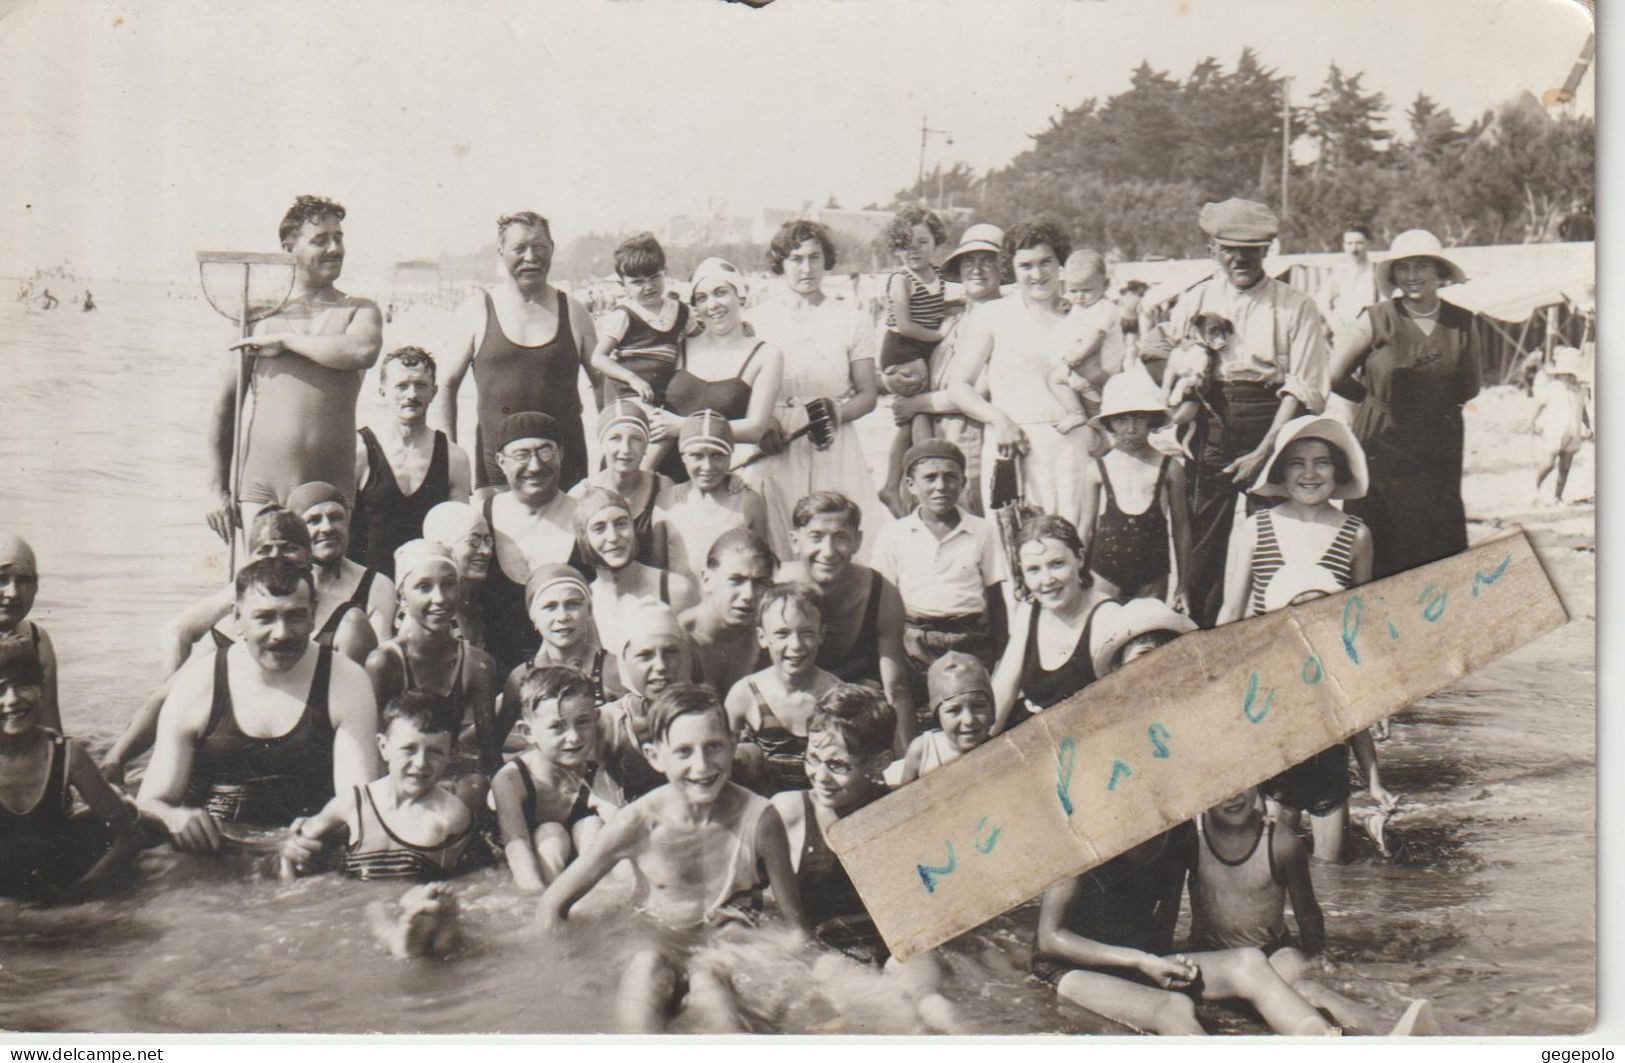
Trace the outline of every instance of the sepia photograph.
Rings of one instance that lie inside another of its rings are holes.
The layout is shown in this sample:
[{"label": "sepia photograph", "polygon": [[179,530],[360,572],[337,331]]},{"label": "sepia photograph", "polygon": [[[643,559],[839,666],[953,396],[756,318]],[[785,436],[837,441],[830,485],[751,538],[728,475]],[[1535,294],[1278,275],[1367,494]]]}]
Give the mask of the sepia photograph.
[{"label": "sepia photograph", "polygon": [[355,1034],[1576,1036],[1598,1023],[1596,28],[1583,0],[593,0],[364,3],[0,0],[0,877],[0,1029],[19,1034]]}]

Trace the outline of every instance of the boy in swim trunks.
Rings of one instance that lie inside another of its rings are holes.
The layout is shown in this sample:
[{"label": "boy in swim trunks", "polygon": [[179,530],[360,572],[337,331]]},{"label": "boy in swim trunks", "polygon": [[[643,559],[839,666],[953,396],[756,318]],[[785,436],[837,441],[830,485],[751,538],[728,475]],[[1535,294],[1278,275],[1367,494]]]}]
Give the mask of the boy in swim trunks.
[{"label": "boy in swim trunks", "polygon": [[[805,768],[810,788],[780,792],[771,799],[784,822],[793,866],[808,925],[819,942],[859,962],[883,966],[888,976],[898,980],[928,1029],[953,1034],[958,1026],[951,1004],[939,992],[948,970],[934,951],[904,963],[891,956],[841,862],[824,838],[829,825],[890,792],[881,776],[890,758],[897,714],[877,691],[854,684],[842,684],[820,699],[809,724]],[[833,953],[822,958],[814,969],[832,990],[840,988],[829,965],[841,966]]]},{"label": "boy in swim trunks", "polygon": [[[129,805],[107,785],[83,745],[45,726],[45,669],[38,649],[30,639],[14,636],[0,637],[0,855],[0,897],[51,898],[92,886],[127,865],[139,846],[137,819]],[[88,807],[70,815],[70,790]]]},{"label": "boy in swim trunks", "polygon": [[[477,843],[472,809],[440,784],[450,764],[457,727],[457,712],[446,699],[426,691],[407,691],[386,705],[377,745],[388,771],[384,777],[334,796],[320,812],[293,825],[281,852],[280,874],[286,881],[311,870],[310,842],[324,842],[342,836],[347,840],[338,867],[346,876],[367,880],[386,879],[438,882],[466,870],[471,848]],[[401,919],[383,940],[388,948],[400,956],[444,954],[456,945],[455,900],[448,892],[417,893]]]},{"label": "boy in swim trunks", "polygon": [[822,636],[822,619],[815,590],[804,585],[779,583],[768,589],[762,597],[757,616],[757,638],[771,665],[735,683],[724,702],[731,727],[743,745],[753,747],[744,754],[752,769],[761,761],[762,771],[742,771],[740,781],[766,796],[787,789],[804,789],[808,785],[803,760],[806,748],[806,729],[818,699],[840,684],[840,680],[815,664]]},{"label": "boy in swim trunks", "polygon": [[770,802],[729,781],[734,743],[727,717],[716,695],[705,687],[679,685],[667,688],[656,700],[650,713],[648,754],[668,783],[614,813],[591,846],[544,893],[537,916],[549,930],[566,921],[572,907],[623,859],[633,864],[639,913],[660,927],[661,942],[634,955],[623,974],[618,1008],[624,1032],[659,1032],[684,998],[710,1032],[742,1032],[737,999],[729,974],[716,965],[693,959],[693,948],[721,924],[739,919],[742,909],[759,908],[762,888],[770,886],[780,911],[797,927],[806,925],[783,824]]},{"label": "boy in swim trunks", "polygon": [[35,602],[39,586],[36,556],[28,542],[13,533],[0,531],[0,637],[15,637],[27,640],[35,646],[43,669],[39,724],[57,731],[62,729],[58,697],[57,666],[54,645],[46,631],[36,622],[26,620]]},{"label": "boy in swim trunks", "polygon": [[523,891],[537,892],[556,879],[575,855],[587,849],[603,825],[603,818],[625,802],[598,764],[599,722],[591,678],[574,668],[555,666],[531,668],[520,682],[522,722],[532,746],[502,768],[492,782],[492,799],[502,834],[505,854],[516,885]]}]

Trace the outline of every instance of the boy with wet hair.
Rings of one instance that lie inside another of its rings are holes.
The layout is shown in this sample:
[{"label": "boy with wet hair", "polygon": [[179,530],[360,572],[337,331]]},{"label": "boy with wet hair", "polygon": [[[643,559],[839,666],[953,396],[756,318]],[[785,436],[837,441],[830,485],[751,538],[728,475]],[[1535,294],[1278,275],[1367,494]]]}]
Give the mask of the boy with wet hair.
[{"label": "boy with wet hair", "polygon": [[[467,870],[476,838],[473,809],[440,784],[450,765],[459,721],[457,709],[446,699],[428,691],[410,690],[390,700],[383,713],[377,744],[387,769],[386,776],[337,795],[316,815],[295,822],[280,853],[280,876],[289,881],[310,868],[311,841],[320,842],[343,835],[347,840],[338,869],[349,878],[405,880],[434,883]],[[399,958],[443,954],[456,946],[455,897],[444,889],[411,890],[400,899],[401,916],[392,922],[374,913],[375,926],[385,946]]]},{"label": "boy with wet hair", "polygon": [[723,533],[711,547],[700,579],[701,602],[682,613],[680,619],[692,653],[695,678],[723,694],[731,689],[736,682],[758,669],[764,658],[755,631],[757,609],[763,594],[772,584],[780,561],[765,539],[748,529],[740,528]]},{"label": "boy with wet hair", "polygon": [[806,924],[783,824],[770,802],[729,781],[734,745],[726,714],[714,691],[683,683],[663,690],[651,709],[646,754],[666,778],[665,784],[613,814],[590,847],[544,892],[537,917],[548,930],[564,922],[575,905],[623,859],[633,864],[638,914],[652,923],[653,944],[633,955],[621,979],[619,1010],[624,1032],[659,1032],[683,998],[710,1032],[743,1032],[736,994],[726,970],[695,957],[695,949],[725,923],[739,921],[745,910],[760,909],[762,889],[771,887],[779,909],[797,927]]},{"label": "boy with wet hair", "polygon": [[[130,806],[106,783],[83,745],[45,726],[45,670],[38,647],[27,637],[0,636],[0,855],[0,896],[48,900],[93,885],[127,865],[139,846],[137,819]],[[70,814],[70,793],[76,793],[87,808]]]}]

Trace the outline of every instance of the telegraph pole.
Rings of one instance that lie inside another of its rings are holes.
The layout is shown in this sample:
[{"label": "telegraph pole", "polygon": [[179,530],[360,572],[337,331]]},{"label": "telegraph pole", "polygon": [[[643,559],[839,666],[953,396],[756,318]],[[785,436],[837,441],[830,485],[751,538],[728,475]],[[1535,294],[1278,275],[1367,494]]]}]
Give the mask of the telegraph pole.
[{"label": "telegraph pole", "polygon": [[1290,164],[1291,127],[1290,85],[1292,78],[1283,78],[1283,128],[1281,152],[1281,172],[1280,215],[1283,220],[1289,215],[1289,199],[1288,188]]}]

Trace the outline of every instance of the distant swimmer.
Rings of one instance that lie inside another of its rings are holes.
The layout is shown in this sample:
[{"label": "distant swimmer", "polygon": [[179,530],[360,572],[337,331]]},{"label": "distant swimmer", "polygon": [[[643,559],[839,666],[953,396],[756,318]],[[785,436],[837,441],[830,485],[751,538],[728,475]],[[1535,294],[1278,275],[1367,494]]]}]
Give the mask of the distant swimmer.
[{"label": "distant swimmer", "polygon": [[356,477],[359,488],[350,528],[348,557],[393,579],[395,549],[422,535],[423,520],[433,506],[446,501],[466,501],[470,494],[470,464],[467,454],[446,435],[427,426],[426,415],[436,389],[436,362],[430,354],[418,347],[406,346],[385,354],[380,372],[379,392],[396,419],[389,428],[376,432],[368,426],[358,429],[356,447]]},{"label": "distant swimmer", "polygon": [[43,289],[36,301],[38,308],[42,310],[52,310],[57,306],[60,300],[47,289]]},{"label": "distant swimmer", "polygon": [[82,303],[82,311],[87,312],[93,311],[97,309],[92,293],[87,289],[84,293]]},{"label": "distant swimmer", "polygon": [[456,419],[458,389],[471,366],[477,393],[476,459],[474,487],[487,495],[505,483],[493,439],[504,416],[529,411],[546,413],[557,421],[566,462],[559,471],[559,488],[567,491],[588,474],[588,458],[579,391],[580,376],[597,341],[592,318],[584,306],[547,282],[555,248],[547,219],[527,210],[498,218],[499,257],[502,270],[500,283],[465,301],[455,313],[456,344],[449,357],[442,388],[436,400],[437,419],[461,440]]},{"label": "distant swimmer", "polygon": [[288,559],[270,558],[249,563],[236,576],[234,614],[243,640],[190,660],[179,675],[159,717],[153,757],[136,799],[143,813],[160,820],[177,849],[197,853],[219,851],[225,839],[221,824],[235,822],[277,827],[320,811],[336,794],[367,783],[380,774],[376,703],[364,669],[343,655],[312,644],[316,595],[310,574]]},{"label": "distant swimmer", "polygon": [[[208,515],[209,526],[225,541],[263,506],[281,501],[294,486],[311,481],[331,482],[351,501],[355,492],[355,408],[363,376],[376,360],[382,345],[382,320],[377,306],[369,300],[344,294],[334,286],[341,272],[345,255],[342,225],[346,210],[334,201],[301,195],[283,217],[278,233],[283,247],[295,256],[295,276],[291,298],[279,313],[255,325],[252,337],[232,346],[253,356],[250,386],[254,408],[245,431],[234,423],[235,365],[225,359],[225,375],[215,404],[211,442],[211,489],[217,505]],[[244,447],[238,499],[230,499],[229,476],[234,442]]]}]

